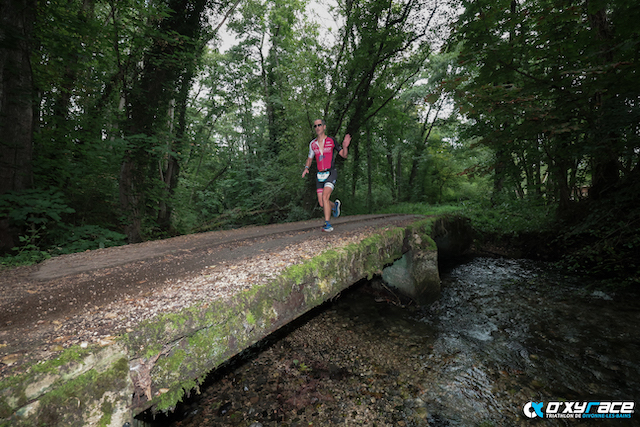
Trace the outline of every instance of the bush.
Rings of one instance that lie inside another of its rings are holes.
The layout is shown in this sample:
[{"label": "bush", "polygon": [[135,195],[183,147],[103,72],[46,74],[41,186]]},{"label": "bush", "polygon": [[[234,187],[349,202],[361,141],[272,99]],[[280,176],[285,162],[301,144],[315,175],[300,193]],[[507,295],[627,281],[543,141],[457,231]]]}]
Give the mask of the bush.
[{"label": "bush", "polygon": [[120,246],[126,244],[126,235],[94,225],[86,225],[74,227],[69,227],[64,224],[65,232],[58,243],[58,245],[51,251],[58,254],[64,254],[80,252],[88,250],[99,249],[114,246]]},{"label": "bush", "polygon": [[508,235],[515,236],[525,233],[536,233],[551,229],[555,223],[555,206],[545,205],[541,200],[515,199],[504,199],[497,203],[493,202],[488,199],[461,202],[459,205],[461,209],[459,213],[470,218],[474,227],[480,234],[491,235]]},{"label": "bush", "polygon": [[33,264],[45,260],[53,255],[70,253],[124,244],[126,236],[120,233],[95,225],[72,226],[64,220],[76,211],[67,205],[63,193],[56,189],[32,189],[19,192],[10,192],[0,195],[0,215],[8,218],[12,229],[18,231],[20,245],[13,248],[13,252],[0,258],[0,263],[4,266],[13,266]]},{"label": "bush", "polygon": [[40,189],[34,189],[17,192],[8,192],[0,195],[0,216],[8,216],[11,226],[20,229],[21,231],[43,229],[52,223],[57,223],[61,221],[64,214],[74,213],[76,211],[65,204],[63,193],[55,189],[44,190]]},{"label": "bush", "polygon": [[460,212],[463,208],[457,205],[432,205],[424,203],[401,203],[378,210],[377,213],[383,214],[387,213],[408,214],[423,215],[427,216],[436,215],[443,215],[451,213]]},{"label": "bush", "polygon": [[588,200],[576,205],[571,215],[566,215],[554,243],[564,248],[565,255],[558,265],[571,271],[605,279],[613,285],[640,285],[640,265],[637,254],[640,247],[640,203],[638,202],[636,188],[628,187],[618,191],[609,193],[606,198],[598,200]]},{"label": "bush", "polygon": [[50,256],[44,248],[52,243],[51,237],[55,232],[62,220],[63,215],[76,212],[65,203],[63,193],[55,189],[31,189],[18,192],[10,192],[0,195],[0,216],[8,217],[10,228],[18,231],[20,246],[13,248],[14,253],[3,257],[2,263],[10,265],[20,265],[36,263],[45,259]]},{"label": "bush", "polygon": [[295,205],[291,205],[290,208],[289,213],[285,221],[286,222],[294,222],[307,220],[311,217],[310,213],[301,207]]}]

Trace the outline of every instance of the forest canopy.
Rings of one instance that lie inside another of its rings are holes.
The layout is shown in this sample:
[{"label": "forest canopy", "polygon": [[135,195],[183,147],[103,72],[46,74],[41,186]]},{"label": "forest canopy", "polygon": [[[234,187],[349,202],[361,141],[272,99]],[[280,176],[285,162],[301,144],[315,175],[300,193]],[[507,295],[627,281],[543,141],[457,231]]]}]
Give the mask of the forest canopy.
[{"label": "forest canopy", "polygon": [[[70,0],[64,1],[0,0],[0,251],[15,248],[61,253],[246,224],[301,220],[316,216],[314,182],[300,178],[315,118],[326,119],[329,134],[340,140],[348,132],[353,138],[349,158],[338,165],[340,176],[335,195],[349,200],[346,213],[366,213],[401,202],[438,204],[490,198],[495,204],[506,198],[527,199],[555,208],[559,218],[568,217],[577,201],[601,201],[614,192],[619,200],[635,198],[639,181],[640,87],[638,83],[639,10],[631,0],[560,2],[548,0],[446,0],[340,0],[329,6],[306,0]],[[627,244],[640,244],[636,236]]]}]

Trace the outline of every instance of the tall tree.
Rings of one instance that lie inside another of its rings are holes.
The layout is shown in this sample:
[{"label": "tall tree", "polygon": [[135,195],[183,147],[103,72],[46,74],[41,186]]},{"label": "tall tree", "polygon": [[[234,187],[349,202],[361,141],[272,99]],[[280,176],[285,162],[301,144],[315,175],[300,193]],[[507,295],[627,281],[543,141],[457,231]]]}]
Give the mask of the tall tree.
[{"label": "tall tree", "polygon": [[440,12],[437,2],[432,3],[421,0],[407,0],[395,3],[382,0],[371,0],[363,2],[348,0],[338,8],[346,23],[340,30],[341,43],[335,47],[336,51],[330,59],[333,63],[333,71],[331,75],[330,97],[325,108],[325,114],[339,127],[345,126],[348,133],[357,133],[360,128],[403,89],[412,78],[419,73],[431,50],[430,35],[434,16]]},{"label": "tall tree", "polygon": [[2,0],[0,6],[0,194],[13,190],[22,190],[32,186],[32,157],[33,111],[34,98],[31,65],[32,40],[35,18],[36,0]]},{"label": "tall tree", "polygon": [[[319,56],[322,50],[319,44],[317,28],[305,17],[306,1],[290,0],[243,2],[229,27],[240,42],[227,53],[231,59],[230,72],[236,75],[234,84],[230,85],[229,92],[243,94],[235,98],[244,102],[241,127],[247,135],[244,139],[251,142],[251,149],[243,154],[252,176],[253,182],[249,183],[260,197],[243,198],[242,203],[260,201],[259,205],[254,205],[254,210],[281,210],[299,199],[296,177],[312,136],[311,123],[315,118],[320,116],[327,89],[324,85],[325,64]],[[313,198],[308,205],[315,203]],[[314,195],[310,188],[308,194]]]},{"label": "tall tree", "polygon": [[[170,115],[173,104],[179,96],[180,85],[189,85],[202,43],[200,39],[206,0],[169,0],[162,15],[158,17],[155,25],[150,34],[152,45],[145,55],[139,77],[127,91],[128,120],[125,131],[130,143],[125,155],[120,174],[120,195],[121,207],[128,216],[127,235],[130,242],[142,241],[142,220],[148,213],[148,202],[156,211],[158,202],[162,194],[156,194],[156,200],[149,196],[158,190],[157,185],[163,182],[170,188],[175,185],[174,174],[178,173],[175,157],[173,119]],[[167,159],[165,168],[162,164],[165,155]],[[169,212],[163,212],[163,216],[168,216]],[[166,217],[162,224],[167,224]]]},{"label": "tall tree", "polygon": [[[10,191],[19,191],[31,187],[33,180],[33,106],[34,102],[33,79],[30,60],[33,27],[35,19],[36,0],[1,0],[0,5],[0,195]],[[11,249],[14,243],[10,232],[8,219],[0,214],[0,251]]]},{"label": "tall tree", "polygon": [[337,133],[343,132],[353,135],[351,167],[352,196],[355,194],[361,168],[361,155],[357,142],[365,124],[411,83],[421,70],[432,48],[431,32],[436,28],[434,17],[441,12],[438,3],[427,0],[406,0],[398,2],[390,2],[383,0],[370,0],[362,2],[346,0],[336,10],[345,22],[339,31],[339,41],[328,58],[331,71],[329,75],[329,95],[323,112]]},{"label": "tall tree", "polygon": [[[471,120],[469,136],[479,137],[481,142],[492,148],[496,154],[495,161],[489,167],[501,181],[508,179],[510,189],[529,194],[538,194],[544,181],[546,195],[557,203],[561,212],[567,209],[574,188],[581,184],[579,179],[590,179],[593,197],[615,187],[620,180],[637,173],[639,138],[637,130],[640,91],[634,82],[639,70],[638,53],[637,9],[631,1],[585,1],[580,3],[562,4],[548,0],[460,2],[466,8],[458,21],[453,43],[463,45],[461,59],[465,65],[465,71],[457,80],[450,80],[460,106]],[[526,178],[526,188],[517,187]]]}]

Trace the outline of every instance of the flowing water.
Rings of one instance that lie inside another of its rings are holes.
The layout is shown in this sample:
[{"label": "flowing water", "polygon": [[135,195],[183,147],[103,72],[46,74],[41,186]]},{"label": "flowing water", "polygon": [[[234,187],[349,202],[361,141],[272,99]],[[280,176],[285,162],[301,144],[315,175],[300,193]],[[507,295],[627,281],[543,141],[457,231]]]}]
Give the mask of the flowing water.
[{"label": "flowing water", "polygon": [[[522,261],[479,258],[455,268],[443,276],[443,297],[428,310],[420,320],[433,326],[437,333],[433,351],[425,356],[426,364],[433,360],[441,368],[434,378],[437,386],[431,387],[421,396],[427,407],[436,410],[455,423],[474,425],[474,419],[487,419],[498,425],[508,425],[512,422],[527,425],[531,421],[523,418],[523,407],[527,402],[632,400],[640,395],[640,305],[634,298],[621,300],[614,295],[585,286],[575,278],[549,272],[545,265]],[[575,425],[583,420],[546,420],[545,425]],[[616,426],[628,420],[609,420]]]},{"label": "flowing water", "polygon": [[424,426],[580,426],[584,425],[611,426],[640,425],[640,415],[632,414],[630,419],[542,419],[525,417],[523,409],[528,402],[595,402],[640,400],[640,304],[635,297],[625,297],[584,284],[577,279],[551,271],[549,265],[520,260],[477,258],[442,272],[442,296],[427,309],[408,309],[381,302],[362,290],[348,293],[310,316],[293,330],[262,347],[260,352],[221,372],[199,396],[178,409],[173,420],[157,420],[157,424],[180,426],[327,426],[331,425]]}]

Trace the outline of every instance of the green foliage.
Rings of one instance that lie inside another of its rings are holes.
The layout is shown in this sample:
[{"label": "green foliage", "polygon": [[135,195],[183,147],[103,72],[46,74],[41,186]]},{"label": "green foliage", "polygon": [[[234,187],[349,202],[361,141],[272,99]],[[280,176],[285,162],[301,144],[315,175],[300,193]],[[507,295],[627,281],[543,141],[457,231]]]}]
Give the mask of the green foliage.
[{"label": "green foliage", "polygon": [[478,232],[480,237],[485,236],[517,236],[524,233],[540,232],[551,229],[555,224],[553,217],[550,213],[551,207],[525,200],[516,199],[506,200],[497,205],[493,205],[491,200],[486,199],[469,200],[454,204],[433,205],[418,203],[403,203],[380,210],[379,213],[393,213],[414,214],[430,216],[439,216],[455,213],[470,218],[474,227]]},{"label": "green foliage", "polygon": [[68,224],[76,210],[68,206],[64,194],[58,189],[32,189],[19,192],[10,192],[0,195],[0,216],[5,216],[9,218],[11,228],[19,231],[19,237],[20,245],[14,248],[14,253],[2,256],[2,264],[6,266],[33,264],[58,254],[69,253],[124,244],[126,236],[99,226],[91,225],[75,226]]},{"label": "green foliage", "polygon": [[567,5],[547,0],[527,0],[523,2],[484,1],[460,2],[464,9],[456,24],[457,29],[450,40],[451,49],[461,49],[460,60],[464,66],[458,76],[446,82],[460,109],[467,116],[466,139],[474,138],[494,152],[494,158],[482,165],[484,170],[493,174],[495,189],[515,191],[521,196],[537,194],[567,209],[574,190],[584,185],[597,186],[597,194],[614,187],[637,165],[639,141],[637,127],[640,110],[637,102],[639,94],[635,76],[638,72],[637,49],[637,28],[629,21],[629,16],[638,17],[638,11],[630,0]]},{"label": "green foliage", "polygon": [[[352,122],[354,130],[374,120],[375,115],[419,74],[430,47],[426,42],[430,23],[416,17],[425,2],[403,2],[391,5],[375,0],[334,11],[346,17],[345,44],[332,45],[324,30],[306,17],[306,1],[242,1],[228,18],[228,30],[237,35],[237,43],[226,53],[204,49],[207,39],[202,19],[205,3],[216,17],[226,16],[232,3],[192,2],[192,14],[181,0],[147,3],[134,0],[113,3],[100,0],[87,9],[79,3],[65,5],[57,2],[39,3],[32,62],[39,99],[39,131],[34,135],[35,185],[61,188],[66,205],[77,213],[33,230],[27,243],[48,253],[63,253],[120,243],[123,238],[111,229],[124,225],[130,238],[153,238],[205,229],[304,219],[318,214],[312,180],[301,180],[299,175],[312,134],[309,123],[316,117],[332,118],[330,134],[342,139],[344,123]],[[403,137],[376,131],[367,165],[357,158],[340,165],[341,177],[335,196],[354,199],[346,212],[367,212],[398,197],[398,181],[388,180],[387,155],[400,152]],[[449,189],[440,187],[443,198],[456,197]],[[411,113],[402,123],[415,127]],[[372,62],[370,52],[375,52],[379,59]],[[394,123],[384,118],[379,122]]]},{"label": "green foliage", "polygon": [[426,215],[443,215],[454,213],[470,218],[480,244],[487,241],[500,242],[517,242],[525,246],[532,244],[526,239],[536,239],[540,245],[555,248],[555,253],[545,255],[555,257],[557,266],[565,270],[606,280],[612,287],[637,286],[640,282],[640,265],[637,254],[640,243],[640,211],[634,190],[628,189],[611,195],[606,201],[583,201],[574,207],[574,215],[559,223],[554,213],[555,206],[527,199],[501,197],[499,201],[487,198],[447,205],[436,205],[403,203],[382,209],[377,213],[396,213]]},{"label": "green foliage", "polygon": [[[430,19],[431,14],[448,13],[423,0],[390,2],[375,0],[340,3],[332,10],[340,26],[332,34],[306,16],[308,2],[300,0],[227,2],[97,0],[85,8],[82,3],[39,2],[32,57],[38,121],[34,141],[34,181],[36,188],[59,188],[55,191],[34,190],[0,196],[0,215],[8,215],[21,244],[6,262],[33,262],[51,255],[123,244],[122,226],[132,241],[216,229],[320,217],[312,178],[299,178],[313,134],[309,126],[316,117],[328,120],[328,134],[341,141],[347,130],[353,137],[348,160],[338,160],[339,179],[333,196],[344,200],[344,214],[401,211],[438,214],[453,209],[471,217],[483,234],[506,233],[512,235],[548,229],[556,211],[571,212],[576,189],[599,182],[618,184],[591,192],[596,197],[631,181],[639,165],[638,134],[638,9],[631,0],[565,5],[549,0],[453,2],[460,13],[456,19]],[[571,224],[559,243],[571,248],[587,241],[588,248],[572,250],[571,267],[603,274],[621,269],[613,264],[633,265],[625,251],[637,248],[635,220],[620,209],[608,214],[604,205],[583,218],[584,224]],[[212,47],[203,16],[224,21],[237,42],[224,53]],[[453,23],[454,32],[443,52],[434,56],[431,35],[447,31],[436,22]]]},{"label": "green foliage", "polygon": [[0,195],[0,216],[8,216],[13,226],[23,229],[33,230],[45,228],[48,224],[60,222],[63,215],[76,212],[72,208],[68,207],[64,199],[64,195],[57,189],[44,190],[38,189],[32,189],[19,192],[10,192]]},{"label": "green foliage", "polygon": [[525,233],[539,233],[550,230],[555,224],[555,206],[542,204],[539,200],[531,199],[521,199],[513,197],[504,197],[498,202],[486,198],[470,201],[460,202],[460,213],[472,219],[472,223],[482,236],[518,236]]},{"label": "green foliage", "polygon": [[293,222],[302,221],[310,219],[310,213],[301,207],[292,204],[288,206],[288,214],[284,222]]},{"label": "green foliage", "polygon": [[63,194],[56,189],[46,190],[40,190],[34,189],[21,192],[10,192],[0,195],[0,216],[5,216],[9,218],[10,226],[19,231],[20,246],[14,248],[15,255],[2,257],[2,265],[22,265],[35,263],[43,260],[51,256],[43,248],[47,241],[50,234],[61,222],[63,216],[74,212],[74,210],[66,205]]},{"label": "green foliage", "polygon": [[37,233],[33,233],[30,235],[25,235],[19,236],[20,246],[13,248],[16,254],[0,256],[0,265],[4,267],[11,267],[36,264],[51,257],[49,253],[40,249],[36,242],[42,237]]},{"label": "green foliage", "polygon": [[58,237],[57,245],[53,251],[54,254],[65,254],[105,248],[113,246],[120,246],[126,244],[126,237],[124,234],[95,225],[67,226],[66,224],[61,227],[64,231]]},{"label": "green foliage", "polygon": [[[632,213],[638,210],[629,195],[637,196],[636,182],[640,155],[637,125],[640,116],[638,84],[638,35],[636,22],[640,15],[633,2],[627,0],[564,4],[548,0],[502,1],[463,1],[458,4],[464,7],[449,42],[449,50],[460,50],[460,66],[455,77],[446,78],[445,84],[466,119],[460,135],[488,148],[492,155],[466,171],[470,173],[483,173],[493,177],[493,199],[484,203],[485,209],[477,212],[476,223],[488,233],[552,231],[558,237],[552,246],[565,253],[562,266],[581,272],[637,281],[637,264],[631,252],[638,244],[637,222]],[[589,187],[589,201],[580,192]],[[524,201],[514,204],[514,195]]]},{"label": "green foliage", "polygon": [[370,0],[358,2],[347,2],[338,6],[346,24],[340,30],[340,43],[334,48],[340,51],[337,55],[336,68],[332,76],[331,111],[329,117],[340,129],[343,122],[347,132],[357,132],[364,126],[371,116],[397,95],[398,91],[419,72],[431,49],[431,45],[427,39],[431,21],[418,18],[423,13],[428,14],[437,12],[437,7],[422,1],[390,3],[382,0]]},{"label": "green foliage", "polygon": [[486,199],[469,200],[454,204],[433,205],[418,203],[403,203],[380,210],[379,213],[393,213],[414,214],[432,216],[440,216],[455,213],[470,218],[475,229],[482,235],[501,236],[509,235],[516,236],[525,233],[541,232],[552,228],[556,224],[550,211],[554,208],[530,201],[517,199],[505,200],[497,205],[493,205],[491,200]]},{"label": "green foliage", "polygon": [[389,206],[379,210],[376,212],[383,214],[389,213],[422,215],[429,216],[435,216],[451,214],[459,212],[464,208],[456,205],[432,205],[420,203],[400,203],[400,204]]},{"label": "green foliage", "polygon": [[637,195],[637,185],[609,195],[603,200],[581,202],[583,206],[576,210],[574,215],[561,222],[562,227],[558,233],[555,243],[565,248],[565,254],[559,263],[560,267],[579,273],[599,277],[607,280],[614,286],[640,284],[640,263],[637,256],[640,245],[640,212]]}]

